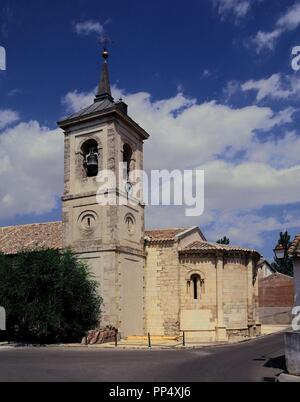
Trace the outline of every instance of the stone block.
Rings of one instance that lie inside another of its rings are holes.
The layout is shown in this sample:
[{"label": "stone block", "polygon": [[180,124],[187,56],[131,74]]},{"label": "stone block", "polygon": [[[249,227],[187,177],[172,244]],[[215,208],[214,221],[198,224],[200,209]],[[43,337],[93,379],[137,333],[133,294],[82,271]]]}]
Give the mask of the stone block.
[{"label": "stone block", "polygon": [[286,361],[288,372],[293,375],[297,375],[300,376],[300,331],[290,331],[285,333],[285,343]]}]

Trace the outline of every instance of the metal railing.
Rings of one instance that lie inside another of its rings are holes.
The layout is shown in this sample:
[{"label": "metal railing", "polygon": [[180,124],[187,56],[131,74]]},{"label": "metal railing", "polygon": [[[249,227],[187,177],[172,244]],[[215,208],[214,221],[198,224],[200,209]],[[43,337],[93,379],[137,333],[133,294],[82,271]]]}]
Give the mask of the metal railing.
[{"label": "metal railing", "polygon": [[170,345],[166,343],[158,342],[155,341],[155,336],[151,336],[151,333],[149,333],[143,338],[145,338],[145,342],[141,341],[142,342],[137,342],[135,343],[131,341],[127,344],[122,344],[122,340],[120,340],[120,335],[118,331],[116,331],[115,340],[115,347],[124,346],[143,347],[147,346],[149,350],[155,347],[167,348],[174,349],[172,348],[177,348],[181,346],[186,348],[186,336],[185,331],[181,331],[183,336],[179,336],[179,338],[177,342],[176,343],[176,339],[174,336],[174,341],[175,342]]}]

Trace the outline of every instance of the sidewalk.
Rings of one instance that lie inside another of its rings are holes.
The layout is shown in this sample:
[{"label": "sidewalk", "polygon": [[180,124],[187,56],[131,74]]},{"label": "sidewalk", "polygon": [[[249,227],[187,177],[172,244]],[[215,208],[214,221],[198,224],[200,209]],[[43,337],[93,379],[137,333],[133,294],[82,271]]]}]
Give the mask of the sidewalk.
[{"label": "sidewalk", "polygon": [[[163,337],[155,336],[151,337],[151,350],[172,349],[192,349],[204,347],[221,346],[231,345],[249,341],[267,336],[273,334],[283,332],[289,329],[291,327],[284,325],[262,325],[262,335],[259,337],[251,338],[237,339],[226,342],[186,343],[185,348],[182,343],[182,337]],[[101,349],[112,349],[135,350],[149,350],[148,337],[137,337],[131,337],[119,341],[117,348],[114,342],[104,344],[87,346],[70,344],[71,345],[61,345],[67,347],[83,347]]]},{"label": "sidewalk", "polygon": [[275,324],[277,325],[262,325],[261,330],[262,332],[262,336],[269,335],[280,332],[284,332],[290,329],[292,327],[285,325],[279,325]]},{"label": "sidewalk", "polygon": [[[262,325],[262,333],[261,337],[257,338],[251,338],[237,339],[226,342],[194,343],[187,343],[185,347],[183,346],[182,341],[182,337],[175,338],[169,337],[151,337],[151,347],[160,349],[169,348],[177,349],[188,348],[195,348],[211,346],[218,346],[234,344],[244,342],[255,339],[258,339],[265,336],[277,333],[284,332],[291,327],[284,325]],[[132,337],[118,342],[118,348],[129,349],[149,349],[147,337]],[[105,349],[117,348],[113,342],[108,344],[90,346],[88,347],[93,347]]]},{"label": "sidewalk", "polygon": [[[182,337],[173,337],[151,336],[151,350],[174,349],[194,349],[203,347],[224,346],[232,345],[257,339],[273,334],[283,332],[289,329],[289,326],[281,325],[262,325],[262,333],[261,337],[255,338],[244,338],[232,340],[226,342],[186,343],[185,348],[183,345]],[[104,349],[135,350],[149,350],[148,337],[146,336],[135,336],[119,341],[117,348],[114,342],[97,345],[67,344],[53,345],[48,345],[48,347],[55,348],[59,347],[74,348]],[[17,346],[15,345],[4,342],[0,344],[0,350],[10,349]],[[24,347],[28,347],[25,344]]]}]

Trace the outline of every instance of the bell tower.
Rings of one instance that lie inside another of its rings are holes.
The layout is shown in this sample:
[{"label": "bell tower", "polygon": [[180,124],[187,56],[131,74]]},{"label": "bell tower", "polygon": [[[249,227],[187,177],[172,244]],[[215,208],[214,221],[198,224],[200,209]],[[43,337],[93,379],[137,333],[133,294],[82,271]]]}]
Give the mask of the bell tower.
[{"label": "bell tower", "polygon": [[[141,127],[128,116],[127,106],[122,100],[115,102],[111,93],[108,65],[108,52],[104,49],[102,54],[103,60],[102,72],[96,96],[93,104],[59,122],[59,127],[63,129],[65,138],[64,159],[64,193],[62,198],[63,206],[64,247],[70,247],[78,254],[79,258],[87,261],[99,284],[99,291],[103,300],[101,326],[112,325],[119,329],[123,336],[143,334],[143,313],[144,309],[143,280],[145,259],[144,248],[144,206],[141,200],[131,195],[133,171],[143,171],[143,143],[150,137]],[[116,178],[115,182],[107,181],[100,178],[103,172],[109,172]],[[115,202],[104,202],[109,195]]]}]

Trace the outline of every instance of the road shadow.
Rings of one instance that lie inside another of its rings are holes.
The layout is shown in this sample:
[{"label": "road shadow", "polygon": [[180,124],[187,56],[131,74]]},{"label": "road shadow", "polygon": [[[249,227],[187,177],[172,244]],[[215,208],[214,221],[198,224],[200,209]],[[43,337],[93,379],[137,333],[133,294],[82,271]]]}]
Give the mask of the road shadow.
[{"label": "road shadow", "polygon": [[266,363],[265,362],[264,367],[279,370],[281,371],[278,373],[273,377],[264,377],[263,380],[265,382],[277,382],[278,380],[279,375],[283,372],[287,372],[285,355],[283,355],[267,360]]},{"label": "road shadow", "polygon": [[284,371],[286,371],[287,370],[286,363],[285,355],[284,355],[269,359],[265,364],[264,367],[270,368],[277,369]]},{"label": "road shadow", "polygon": [[254,359],[254,361],[260,362],[264,362],[264,363],[263,367],[271,369],[278,370],[278,373],[275,374],[271,377],[263,377],[263,382],[277,382],[278,380],[278,376],[283,372],[287,372],[285,355],[280,355],[280,356],[269,358],[265,356],[262,356],[258,358]]}]

